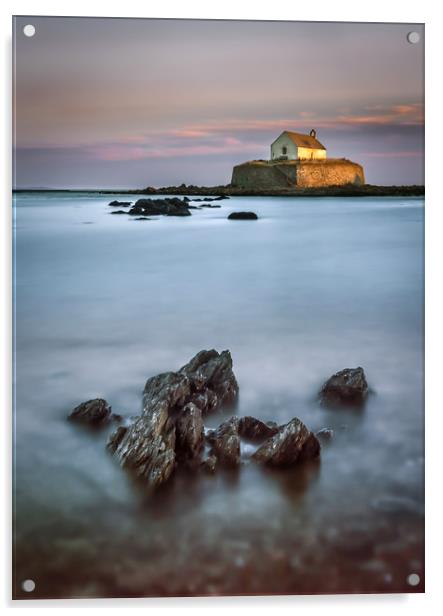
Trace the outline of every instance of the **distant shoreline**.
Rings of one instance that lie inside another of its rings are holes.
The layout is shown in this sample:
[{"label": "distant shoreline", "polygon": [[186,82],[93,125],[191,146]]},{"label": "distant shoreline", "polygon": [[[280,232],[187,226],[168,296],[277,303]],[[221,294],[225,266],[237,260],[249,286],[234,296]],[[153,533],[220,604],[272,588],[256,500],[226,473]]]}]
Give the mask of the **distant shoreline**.
[{"label": "distant shoreline", "polygon": [[198,186],[181,184],[183,185],[157,188],[149,187],[142,189],[48,189],[41,188],[31,189],[22,188],[13,189],[12,193],[42,193],[46,192],[67,193],[127,194],[132,195],[175,195],[190,196],[194,195],[217,196],[266,196],[309,197],[364,197],[378,196],[382,197],[391,196],[405,197],[424,196],[426,187],[420,185],[400,186],[386,186],[368,185],[356,186],[352,185],[312,188],[261,190],[242,189],[228,185],[224,186]]}]

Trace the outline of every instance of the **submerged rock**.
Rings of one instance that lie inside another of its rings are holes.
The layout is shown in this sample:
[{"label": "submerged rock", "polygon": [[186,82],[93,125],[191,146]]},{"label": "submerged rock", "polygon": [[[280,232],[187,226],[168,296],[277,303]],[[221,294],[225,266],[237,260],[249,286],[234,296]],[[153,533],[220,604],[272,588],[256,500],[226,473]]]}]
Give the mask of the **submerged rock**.
[{"label": "submerged rock", "polygon": [[177,372],[162,373],[149,379],[146,383],[143,396],[143,413],[126,430],[116,430],[109,440],[108,447],[119,460],[122,466],[130,468],[136,475],[142,477],[150,487],[157,487],[166,481],[171,475],[177,461],[197,462],[203,446],[203,429],[202,414],[216,410],[222,406],[234,402],[238,394],[238,385],[232,370],[232,359],[229,351],[218,352],[214,350],[200,352]]},{"label": "submerged rock", "polygon": [[357,407],[362,406],[366,399],[369,391],[364,371],[362,367],[358,367],[354,369],[345,369],[338,372],[329,378],[322,387],[319,393],[319,399],[322,404],[326,406],[336,407],[340,406]]},{"label": "submerged rock", "polygon": [[111,420],[112,414],[111,406],[107,402],[106,400],[98,398],[99,399],[93,399],[82,403],[73,409],[68,418],[69,420],[93,425],[97,425],[105,423]]},{"label": "submerged rock", "polygon": [[253,460],[259,463],[275,467],[287,467],[308,460],[318,457],[320,450],[320,444],[316,436],[297,418],[293,418],[290,422],[280,427],[275,435],[267,439],[257,450],[252,456]]},{"label": "submerged rock", "polygon": [[130,201],[122,201],[114,200],[107,205],[112,206],[130,206],[132,202]]},{"label": "submerged rock", "polygon": [[129,212],[122,210],[117,210],[115,211],[109,212],[113,215],[128,214]]},{"label": "submerged rock", "polygon": [[228,216],[228,220],[257,220],[258,218],[257,214],[253,212],[233,212]]},{"label": "submerged rock", "polygon": [[325,442],[326,443],[331,441],[334,436],[334,430],[330,428],[322,428],[322,429],[316,432],[316,436],[321,442]]}]

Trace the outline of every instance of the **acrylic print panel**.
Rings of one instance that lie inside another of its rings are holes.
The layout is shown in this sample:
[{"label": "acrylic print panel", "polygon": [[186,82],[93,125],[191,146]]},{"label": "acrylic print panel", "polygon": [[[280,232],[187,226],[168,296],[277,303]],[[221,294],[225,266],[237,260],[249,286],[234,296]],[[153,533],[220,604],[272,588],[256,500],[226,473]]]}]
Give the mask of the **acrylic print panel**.
[{"label": "acrylic print panel", "polygon": [[18,598],[125,597],[334,593],[400,593],[424,591],[423,404],[423,25],[417,24],[317,23],[66,18],[32,17],[14,18],[14,310],[15,314],[14,549],[13,597]]}]

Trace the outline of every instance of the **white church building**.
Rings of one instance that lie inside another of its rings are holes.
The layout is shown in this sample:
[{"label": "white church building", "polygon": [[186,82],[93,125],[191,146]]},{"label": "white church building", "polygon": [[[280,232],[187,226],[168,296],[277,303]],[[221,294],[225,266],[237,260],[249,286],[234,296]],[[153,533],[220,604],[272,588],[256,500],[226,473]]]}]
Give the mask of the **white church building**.
[{"label": "white church building", "polygon": [[271,160],[322,160],[326,159],[326,148],[316,139],[316,132],[313,128],[308,135],[287,131],[282,132],[278,138],[271,144]]}]

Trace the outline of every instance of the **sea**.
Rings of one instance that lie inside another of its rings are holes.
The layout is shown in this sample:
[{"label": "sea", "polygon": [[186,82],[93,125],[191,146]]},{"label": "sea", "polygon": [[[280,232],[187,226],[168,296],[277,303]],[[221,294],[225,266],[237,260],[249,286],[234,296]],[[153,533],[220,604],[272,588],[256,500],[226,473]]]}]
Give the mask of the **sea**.
[{"label": "sea", "polygon": [[[42,598],[424,592],[424,199],[385,197],[236,197],[211,203],[222,207],[194,209],[191,217],[154,217],[143,221],[112,213],[111,200],[137,200],[136,195],[41,191],[13,194],[14,248],[14,470],[13,595],[18,598]],[[230,350],[240,390],[238,407],[206,417],[206,426],[212,429],[233,413],[284,423],[297,416],[312,430],[333,429],[333,438],[322,446],[320,460],[285,470],[265,470],[251,462],[252,445],[243,443],[241,468],[210,473],[177,471],[169,483],[153,493],[131,476],[106,449],[106,440],[116,425],[93,431],[67,421],[68,413],[81,402],[102,396],[127,420],[141,411],[143,385],[151,375],[178,369],[202,349]],[[324,381],[338,370],[363,366],[371,392],[362,410],[329,409],[319,406],[317,394]],[[234,221],[226,219],[232,211],[255,211],[258,221]],[[24,591],[24,580],[34,580],[34,591]]]}]

